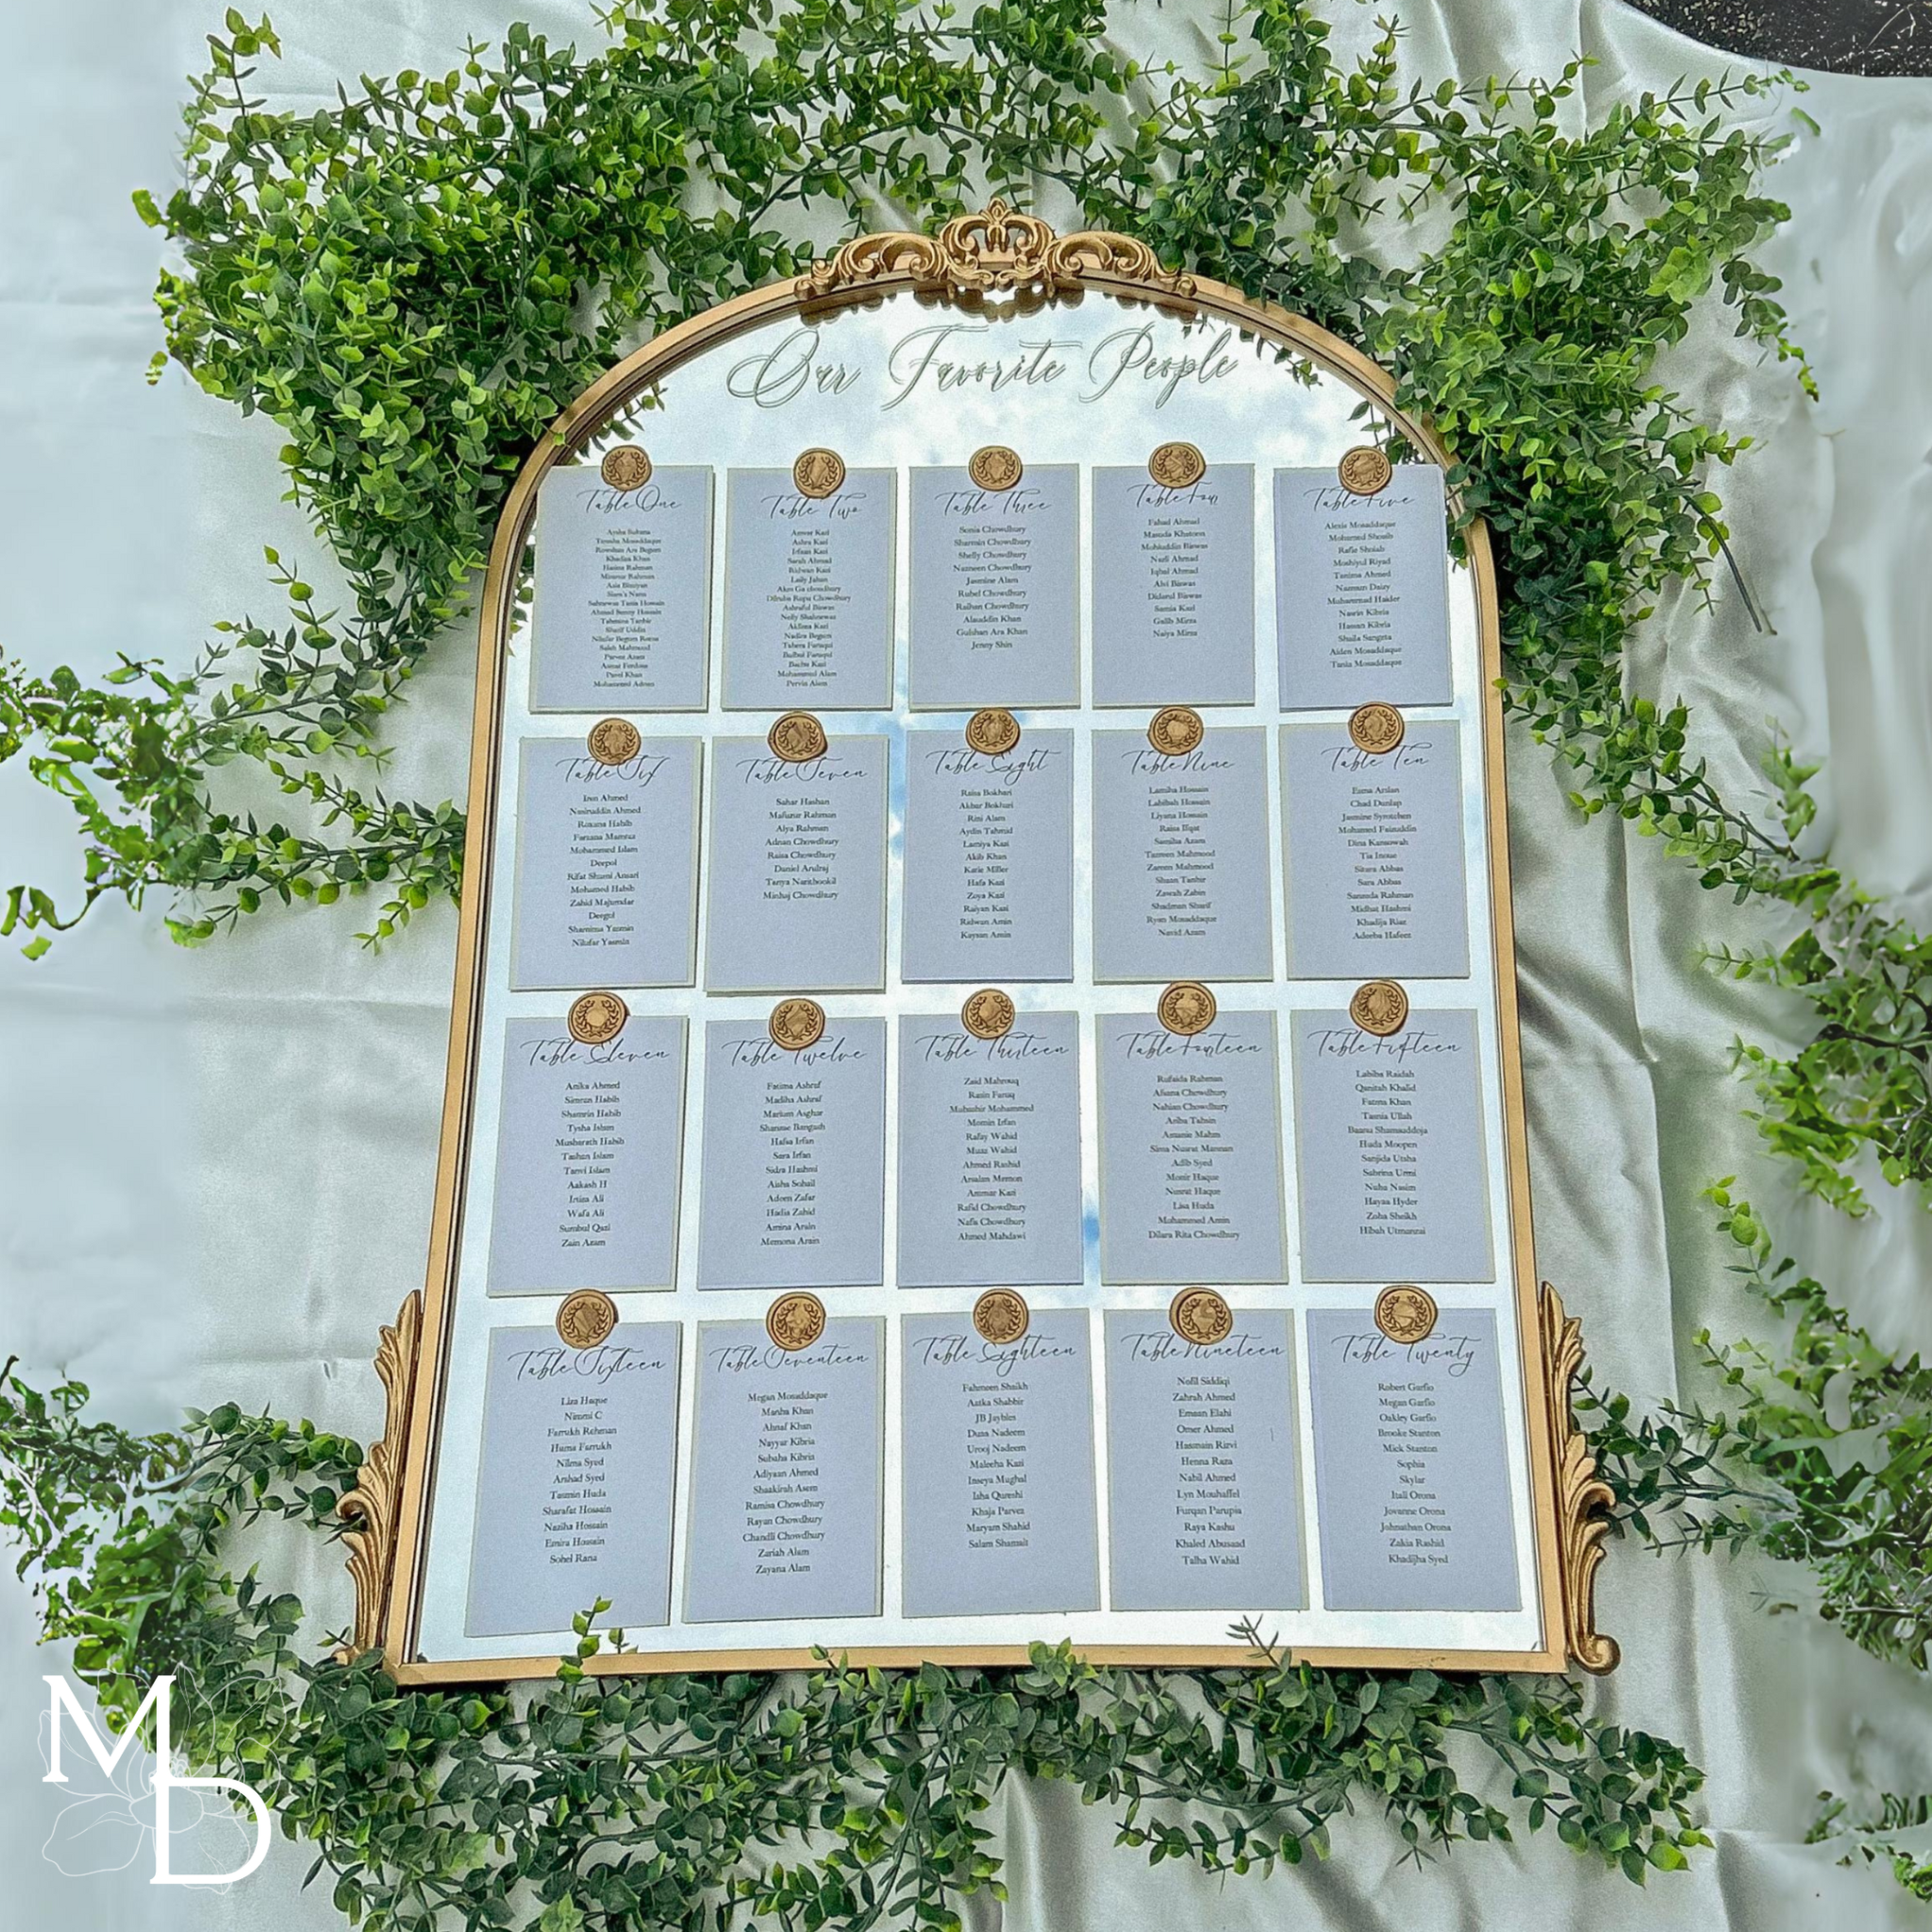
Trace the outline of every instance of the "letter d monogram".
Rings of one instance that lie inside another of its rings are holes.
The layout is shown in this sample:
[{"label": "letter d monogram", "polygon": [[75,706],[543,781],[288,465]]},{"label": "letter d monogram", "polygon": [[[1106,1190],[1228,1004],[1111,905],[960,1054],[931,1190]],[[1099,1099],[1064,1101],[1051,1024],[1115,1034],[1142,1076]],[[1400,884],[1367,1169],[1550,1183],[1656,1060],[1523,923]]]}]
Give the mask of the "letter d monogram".
[{"label": "letter d monogram", "polygon": [[[156,1870],[152,1884],[203,1885],[226,1883],[249,1876],[266,1857],[270,1836],[270,1814],[263,1799],[247,1784],[225,1776],[175,1777],[171,1771],[171,1698],[173,1674],[159,1676],[117,1741],[110,1745],[96,1733],[64,1677],[51,1674],[42,1679],[50,1686],[50,1767],[42,1782],[68,1782],[60,1762],[61,1718],[64,1709],[102,1772],[110,1777],[124,1754],[135,1740],[142,1719],[154,1709],[156,1732]],[[245,1864],[232,1873],[222,1874],[175,1874],[169,1870],[171,1792],[175,1787],[220,1788],[241,1794],[251,1807],[256,1823],[256,1847]]]}]

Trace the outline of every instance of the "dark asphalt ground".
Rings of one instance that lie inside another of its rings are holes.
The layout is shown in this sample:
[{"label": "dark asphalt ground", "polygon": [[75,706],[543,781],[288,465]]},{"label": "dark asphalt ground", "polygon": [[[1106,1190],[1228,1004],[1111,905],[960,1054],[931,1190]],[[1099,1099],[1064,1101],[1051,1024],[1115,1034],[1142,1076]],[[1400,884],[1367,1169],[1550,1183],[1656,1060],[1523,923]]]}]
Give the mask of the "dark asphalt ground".
[{"label": "dark asphalt ground", "polygon": [[1631,0],[1640,9],[1710,46],[1762,61],[1875,75],[1932,75],[1932,0]]}]

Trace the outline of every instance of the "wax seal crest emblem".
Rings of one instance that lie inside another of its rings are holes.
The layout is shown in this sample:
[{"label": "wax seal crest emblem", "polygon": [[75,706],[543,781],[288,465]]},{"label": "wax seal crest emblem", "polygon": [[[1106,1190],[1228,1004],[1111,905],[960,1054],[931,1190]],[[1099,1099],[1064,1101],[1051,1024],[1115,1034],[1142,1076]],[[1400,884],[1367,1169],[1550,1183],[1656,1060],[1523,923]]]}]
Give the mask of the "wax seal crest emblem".
[{"label": "wax seal crest emblem", "polygon": [[842,458],[834,451],[820,446],[805,450],[795,460],[792,470],[794,487],[802,496],[817,499],[829,497],[838,491],[845,480],[846,467]]},{"label": "wax seal crest emblem", "polygon": [[995,1346],[1008,1346],[1024,1338],[1030,1323],[1030,1310],[1023,1295],[1010,1289],[995,1288],[978,1296],[973,1310],[973,1325],[983,1340]]},{"label": "wax seal crest emblem", "polygon": [[561,1340],[574,1350],[585,1350],[598,1345],[607,1340],[618,1324],[618,1310],[609,1296],[597,1290],[581,1290],[569,1294],[558,1309],[555,1325]]},{"label": "wax seal crest emblem", "polygon": [[1201,743],[1205,734],[1205,724],[1198,712],[1187,706],[1171,706],[1158,711],[1147,726],[1148,740],[1154,750],[1165,756],[1183,756],[1192,751]]},{"label": "wax seal crest emblem", "polygon": [[1363,496],[1374,495],[1389,483],[1392,475],[1392,467],[1386,454],[1374,446],[1362,445],[1349,449],[1338,463],[1338,476],[1342,486],[1353,493]]},{"label": "wax seal crest emblem", "polygon": [[768,1024],[770,1037],[776,1045],[790,1052],[803,1051],[817,1043],[824,1032],[825,1014],[819,1003],[807,997],[795,996],[780,1001],[772,1010]]},{"label": "wax seal crest emblem", "polygon": [[823,1335],[826,1323],[825,1307],[816,1295],[805,1291],[793,1291],[781,1295],[768,1309],[765,1325],[773,1344],[787,1352],[798,1352],[810,1347]]},{"label": "wax seal crest emblem", "polygon": [[768,746],[774,757],[787,762],[807,762],[825,755],[828,741],[824,726],[814,715],[807,711],[791,711],[777,719],[768,732]]},{"label": "wax seal crest emblem", "polygon": [[998,708],[987,708],[975,712],[966,726],[965,736],[969,748],[982,756],[1003,757],[1016,747],[1022,735],[1020,725],[1009,710]]},{"label": "wax seal crest emblem", "polygon": [[1383,1336],[1399,1344],[1413,1344],[1425,1339],[1432,1332],[1438,1318],[1438,1305],[1426,1291],[1413,1284],[1393,1284],[1383,1290],[1374,1303],[1374,1321]]},{"label": "wax seal crest emblem", "polygon": [[600,720],[587,734],[587,746],[591,756],[601,765],[619,767],[637,756],[641,746],[641,737],[636,726],[626,719],[612,717]]},{"label": "wax seal crest emblem", "polygon": [[627,1020],[628,1010],[625,1001],[615,992],[600,990],[584,993],[572,1003],[567,1014],[567,1028],[573,1039],[587,1045],[600,1045],[616,1037]]},{"label": "wax seal crest emblem", "polygon": [[1158,484],[1169,490],[1190,489],[1204,476],[1207,465],[1202,452],[1193,444],[1184,441],[1168,441],[1158,446],[1150,456],[1147,466],[1151,477]]},{"label": "wax seal crest emblem", "polygon": [[1226,1340],[1233,1327],[1233,1313],[1224,1298],[1212,1289],[1195,1287],[1183,1289],[1173,1297],[1169,1311],[1170,1325],[1182,1340],[1197,1346],[1214,1346]]},{"label": "wax seal crest emblem", "polygon": [[980,1039],[991,1041],[1004,1037],[1013,1025],[1016,1011],[1013,1001],[1006,992],[994,988],[984,988],[970,995],[961,1008],[961,1020],[968,1032]]},{"label": "wax seal crest emblem", "polygon": [[974,452],[968,464],[968,474],[973,483],[981,490],[996,492],[1008,491],[1020,481],[1024,472],[1024,464],[1016,452],[1005,446],[989,444]]},{"label": "wax seal crest emblem", "polygon": [[1190,981],[1173,983],[1163,991],[1157,1005],[1157,1015],[1164,1028],[1170,1032],[1184,1037],[1198,1034],[1213,1024],[1218,1010],[1215,997],[1204,984]]},{"label": "wax seal crest emblem", "polygon": [[1404,741],[1406,726],[1402,713],[1394,706],[1378,701],[1363,704],[1351,714],[1348,725],[1349,735],[1356,747],[1368,755],[1380,756],[1395,750]]},{"label": "wax seal crest emblem", "polygon": [[626,444],[608,449],[600,461],[600,475],[603,483],[622,492],[633,491],[648,481],[653,472],[653,465],[646,452],[639,446]]},{"label": "wax seal crest emblem", "polygon": [[1406,1024],[1409,1011],[1407,996],[1401,986],[1390,980],[1373,980],[1359,986],[1350,1001],[1349,1017],[1362,1031],[1384,1037],[1399,1032]]}]

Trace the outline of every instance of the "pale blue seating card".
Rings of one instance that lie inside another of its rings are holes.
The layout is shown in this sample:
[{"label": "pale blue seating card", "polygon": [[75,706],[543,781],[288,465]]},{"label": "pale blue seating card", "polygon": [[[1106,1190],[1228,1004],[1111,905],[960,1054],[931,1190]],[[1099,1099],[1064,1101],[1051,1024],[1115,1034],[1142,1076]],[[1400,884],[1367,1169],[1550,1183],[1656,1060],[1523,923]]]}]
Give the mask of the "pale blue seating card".
[{"label": "pale blue seating card", "polygon": [[659,467],[641,488],[624,492],[604,483],[596,467],[574,465],[552,470],[541,484],[535,531],[536,571],[530,632],[533,645],[531,710],[606,712],[704,709],[707,698],[713,477],[710,466]]},{"label": "pale blue seating card", "polygon": [[1218,1610],[1233,1616],[1303,1607],[1305,1601],[1291,1316],[1284,1311],[1236,1310],[1235,1329],[1224,1342],[1208,1348],[1185,1342],[1173,1331],[1162,1309],[1106,1311],[1111,1605],[1119,1610]]},{"label": "pale blue seating card", "polygon": [[838,1318],[810,1348],[791,1354],[771,1344],[761,1322],[703,1323],[697,1327],[697,1389],[685,1614],[693,1624],[873,1616],[880,1614],[883,1387],[883,1324],[875,1318]]},{"label": "pale blue seating card", "polygon": [[1169,490],[1152,481],[1146,467],[1096,467],[1092,474],[1092,696],[1095,706],[1249,705],[1255,701],[1254,467],[1245,463],[1215,463],[1188,489]]},{"label": "pale blue seating card", "polygon": [[1259,726],[1210,727],[1195,751],[1174,758],[1153,751],[1143,731],[1102,731],[1093,733],[1093,974],[1102,982],[1267,979],[1273,972],[1265,731]]},{"label": "pale blue seating card", "polygon": [[735,709],[890,709],[892,700],[895,471],[883,468],[851,470],[838,492],[824,498],[806,497],[795,489],[790,469],[732,470],[728,473],[724,675],[724,706]]},{"label": "pale blue seating card", "polygon": [[605,766],[590,756],[583,739],[522,740],[511,986],[521,990],[689,986],[694,972],[700,744],[692,738],[648,738],[636,757],[620,766]]},{"label": "pale blue seating card", "polygon": [[1208,1028],[1191,1037],[1169,1033],[1152,1014],[1099,1017],[1100,1248],[1103,1281],[1158,1284],[1277,1282],[1286,1280],[1276,1031],[1273,1013],[1223,1011]]},{"label": "pale blue seating card", "polygon": [[664,1625],[668,1623],[681,1327],[674,1323],[618,1325],[603,1344],[580,1352],[563,1345],[552,1325],[491,1330],[465,1632],[476,1638],[566,1633],[575,1615],[608,1598],[599,1627]]},{"label": "pale blue seating card", "polygon": [[1395,751],[1374,757],[1356,747],[1345,726],[1311,724],[1282,726],[1283,841],[1289,912],[1289,975],[1303,978],[1467,977],[1470,968],[1458,724],[1414,720]]},{"label": "pale blue seating card", "polygon": [[915,468],[910,472],[911,558],[909,701],[914,709],[974,709],[984,707],[1061,707],[1078,704],[1079,469],[1075,464],[1028,466],[1021,483],[1003,492],[974,487],[963,467]]},{"label": "pale blue seating card", "polygon": [[900,1021],[898,1284],[902,1287],[1072,1285],[1083,1279],[1078,1022],[1076,1014],[1026,1011],[1000,1040],[982,1040],[966,1031],[956,1015],[906,1015]]},{"label": "pale blue seating card", "polygon": [[1014,752],[997,758],[974,752],[955,730],[907,733],[902,978],[908,982],[1012,983],[1025,981],[1064,982],[1073,977],[1073,734],[1066,730],[1028,730]]},{"label": "pale blue seating card", "polygon": [[1507,1469],[1495,1315],[1489,1309],[1443,1309],[1429,1338],[1407,1346],[1387,1340],[1364,1310],[1316,1309],[1307,1316],[1311,1407],[1324,1604],[1330,1610],[1515,1611],[1522,1604]]},{"label": "pale blue seating card", "polygon": [[510,1020],[506,1028],[487,1291],[511,1295],[591,1288],[608,1291],[668,1288],[675,1284],[685,1081],[686,1022],[680,1017],[633,1016],[615,1039],[595,1046],[576,1041],[558,1020]]},{"label": "pale blue seating card", "polygon": [[762,739],[718,739],[713,744],[706,982],[712,992],[792,992],[876,990],[884,985],[889,741],[884,736],[833,737],[824,757],[795,763],[774,758]]},{"label": "pale blue seating card", "polygon": [[1016,1342],[998,1346],[978,1336],[968,1314],[907,1316],[903,1324],[902,1456],[904,1490],[903,1613],[909,1617],[1066,1612],[1099,1608],[1089,1316],[1075,1310],[1033,1310],[1026,1333]]},{"label": "pale blue seating card", "polygon": [[1398,464],[1388,486],[1372,496],[1358,496],[1341,486],[1333,469],[1278,469],[1274,474],[1275,576],[1281,705],[1286,708],[1351,708],[1374,699],[1405,707],[1447,704],[1453,698],[1447,596],[1447,553],[1443,472],[1435,464]]},{"label": "pale blue seating card", "polygon": [[1478,1282],[1495,1278],[1474,1013],[1467,1009],[1411,1009],[1403,1031],[1384,1039],[1359,1030],[1341,1010],[1305,1010],[1292,1016],[1295,1085],[1294,1135],[1300,1191],[1303,1274],[1311,1281]]},{"label": "pale blue seating card", "polygon": [[815,1046],[792,1053],[771,1041],[763,1015],[707,1024],[698,1284],[701,1289],[869,1286],[882,1285],[886,1024],[881,1018],[833,1019]]}]

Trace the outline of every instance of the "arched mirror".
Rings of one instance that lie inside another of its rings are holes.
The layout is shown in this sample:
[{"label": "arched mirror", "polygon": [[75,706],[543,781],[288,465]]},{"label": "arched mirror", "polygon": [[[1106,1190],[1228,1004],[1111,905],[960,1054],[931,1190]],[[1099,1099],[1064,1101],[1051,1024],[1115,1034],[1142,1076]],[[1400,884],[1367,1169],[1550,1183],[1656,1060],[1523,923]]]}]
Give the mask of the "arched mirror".
[{"label": "arched mirror", "polygon": [[1241,1663],[1265,1641],[1319,1660],[1528,1669],[1614,1660],[1589,1624],[1595,1529],[1572,1516],[1589,1473],[1566,1410],[1575,1331],[1535,1288],[1514,1008],[1493,588],[1481,527],[1460,529],[1441,453],[1372,363],[1315,328],[1163,268],[1124,237],[1069,236],[997,207],[931,235],[866,236],[802,277],[701,314],[611,370],[570,409],[508,499],[484,595],[465,901],[430,1279],[385,1341],[391,1426],[358,1498],[358,1633],[411,1682],[545,1671],[594,1601],[626,1640],[613,1670],[802,1664],[818,1646],[857,1658],[1021,1661],[1040,1639],[1116,1661]]}]

